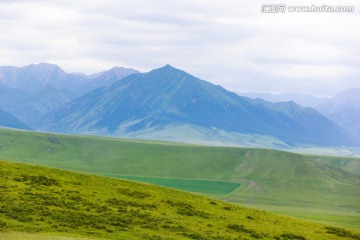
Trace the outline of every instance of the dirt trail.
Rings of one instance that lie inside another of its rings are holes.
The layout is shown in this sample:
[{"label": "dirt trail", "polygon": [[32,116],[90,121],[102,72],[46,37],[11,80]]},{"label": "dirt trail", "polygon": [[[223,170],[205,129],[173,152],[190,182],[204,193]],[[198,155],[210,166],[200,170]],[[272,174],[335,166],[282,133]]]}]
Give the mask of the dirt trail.
[{"label": "dirt trail", "polygon": [[250,205],[253,203],[256,198],[256,194],[261,190],[260,186],[254,181],[251,181],[250,185],[249,186],[249,191],[252,187],[254,190],[254,191],[251,197],[248,199],[247,204]]},{"label": "dirt trail", "polygon": [[229,196],[225,199],[223,200],[225,201],[232,202],[231,198],[232,195],[241,194],[243,192],[252,191],[252,195],[246,202],[247,205],[251,205],[255,200],[256,199],[256,195],[261,189],[258,183],[254,181],[251,181],[245,180],[243,181],[250,182],[248,186],[244,189],[243,190],[234,192]]}]

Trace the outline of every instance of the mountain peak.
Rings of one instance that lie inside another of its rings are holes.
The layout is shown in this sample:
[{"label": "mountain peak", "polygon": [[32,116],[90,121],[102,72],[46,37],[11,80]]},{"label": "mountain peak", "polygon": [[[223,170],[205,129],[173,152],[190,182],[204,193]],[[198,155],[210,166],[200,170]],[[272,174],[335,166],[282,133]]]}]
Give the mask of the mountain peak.
[{"label": "mountain peak", "polygon": [[127,68],[119,66],[115,66],[113,67],[107,71],[121,70],[127,70],[132,68]]},{"label": "mountain peak", "polygon": [[31,64],[27,66],[24,66],[24,68],[29,68],[33,69],[49,71],[50,69],[50,71],[59,70],[63,72],[64,72],[59,66],[54,64],[48,63],[40,63],[36,64]]},{"label": "mountain peak", "polygon": [[166,65],[160,68],[154,70],[166,70],[167,71],[172,70],[183,71],[179,69],[172,66],[173,65],[167,64]]},{"label": "mountain peak", "polygon": [[164,77],[165,76],[173,76],[177,75],[178,76],[182,76],[186,75],[191,76],[191,75],[183,70],[179,69],[168,64],[160,68],[155,69],[149,72],[150,73],[160,74]]},{"label": "mountain peak", "polygon": [[140,73],[140,72],[132,68],[128,68],[116,66],[115,66],[110,69],[110,70],[104,72],[111,72],[122,75],[128,75],[136,73]]},{"label": "mountain peak", "polygon": [[35,66],[44,67],[54,67],[59,68],[59,66],[55,64],[43,62],[39,63],[35,63],[29,65],[31,66]]}]

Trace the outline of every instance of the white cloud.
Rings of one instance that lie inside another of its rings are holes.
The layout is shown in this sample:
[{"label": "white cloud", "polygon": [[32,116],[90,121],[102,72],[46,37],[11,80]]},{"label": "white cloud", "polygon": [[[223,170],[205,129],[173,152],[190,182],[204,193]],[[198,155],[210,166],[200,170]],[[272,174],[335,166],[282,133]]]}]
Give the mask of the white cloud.
[{"label": "white cloud", "polygon": [[[327,5],[355,5],[355,13],[301,13],[261,14],[261,5],[271,3],[267,1],[233,0],[216,1],[206,0],[192,1],[188,0],[166,1],[133,0],[79,1],[62,0],[46,1],[14,1],[0,1],[0,65],[24,65],[36,62],[51,62],[59,65],[68,71],[91,73],[109,68],[115,65],[130,67],[145,71],[164,65],[168,63],[185,70],[196,76],[238,91],[250,90],[279,92],[290,91],[318,94],[334,94],[342,87],[359,87],[360,65],[360,5],[355,1],[326,1]],[[299,5],[321,5],[325,3],[318,0],[306,1],[294,0],[290,4]]]}]

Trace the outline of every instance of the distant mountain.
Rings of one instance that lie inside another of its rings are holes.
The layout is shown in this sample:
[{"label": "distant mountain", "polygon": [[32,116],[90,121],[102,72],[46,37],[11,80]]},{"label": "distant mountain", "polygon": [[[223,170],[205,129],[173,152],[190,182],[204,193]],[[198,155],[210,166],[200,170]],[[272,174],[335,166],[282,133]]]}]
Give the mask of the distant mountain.
[{"label": "distant mountain", "polygon": [[[41,130],[70,133],[85,133],[123,136],[149,134],[149,132],[156,133],[160,136],[172,129],[182,127],[205,135],[213,135],[222,132],[233,134],[243,134],[255,136],[270,136],[278,139],[282,142],[288,144],[343,145],[353,144],[352,140],[347,133],[313,109],[302,107],[293,102],[274,104],[266,101],[249,99],[228,91],[221,87],[199,79],[182,71],[168,65],[146,73],[131,75],[109,86],[95,90],[47,114],[41,121]],[[181,136],[185,132],[178,132]]]},{"label": "distant mountain", "polygon": [[1,109],[0,110],[0,128],[2,127],[13,128],[22,129],[26,129],[28,130],[29,128],[15,117],[10,114],[6,112]]},{"label": "distant mountain", "polygon": [[21,90],[30,93],[36,94],[43,90],[48,86],[61,90],[69,91],[78,96],[82,95],[84,92],[108,85],[125,77],[132,74],[139,73],[139,72],[133,69],[129,68],[115,67],[109,70],[88,76],[80,73],[67,73],[56,65],[47,63],[42,63],[38,64],[33,64],[22,67],[0,66],[0,83],[5,87]]},{"label": "distant mountain", "polygon": [[88,76],[93,80],[85,87],[86,91],[90,91],[101,87],[108,86],[117,81],[123,78],[132,74],[136,74],[140,73],[140,72],[131,68],[115,67],[112,68],[112,69],[95,74]]},{"label": "distant mountain", "polygon": [[360,88],[354,88],[338,94],[328,100],[317,106],[317,110],[342,127],[346,129],[355,136],[360,139]]},{"label": "distant mountain", "polygon": [[1,98],[0,106],[6,111],[12,114],[29,126],[33,126],[43,114],[65,103],[70,101],[84,93],[82,89],[92,81],[84,76],[69,74],[56,65],[44,63],[34,64],[22,67],[18,67],[6,66],[0,67],[0,100]]},{"label": "distant mountain", "polygon": [[21,104],[11,109],[11,113],[15,115],[21,120],[31,126],[35,128],[38,124],[39,119],[45,114],[70,101],[76,98],[76,94],[75,96],[74,93],[64,90],[60,90],[54,87],[47,85],[42,91],[29,97]]},{"label": "distant mountain", "polygon": [[56,65],[45,63],[38,64],[32,64],[27,66],[21,67],[13,67],[9,66],[5,67],[0,67],[0,83],[6,87],[14,88],[33,94],[35,94],[41,91],[48,85],[49,85],[58,89],[72,91],[77,91],[82,88],[90,82],[88,78],[80,75],[74,74],[69,74],[64,71]]},{"label": "distant mountain", "polygon": [[77,73],[67,73],[56,65],[44,63],[34,64],[22,67],[14,67],[8,66],[4,67],[0,67],[0,107],[12,114],[31,127],[36,127],[39,119],[45,114],[54,109],[94,89],[108,85],[130,74],[139,73],[135,70],[125,68],[115,67],[107,71],[99,73],[97,77],[92,77]]},{"label": "distant mountain", "polygon": [[19,89],[8,87],[5,86],[0,83],[0,107],[9,112],[12,109],[17,106],[19,106],[24,102],[30,97],[31,97],[31,94]]},{"label": "distant mountain", "polygon": [[318,97],[310,95],[305,94],[291,93],[286,93],[276,94],[257,92],[244,92],[242,93],[238,93],[239,95],[255,99],[259,98],[267,101],[275,103],[278,102],[282,102],[293,101],[305,107],[315,107],[319,105],[321,103],[328,99],[329,98],[323,97]]}]

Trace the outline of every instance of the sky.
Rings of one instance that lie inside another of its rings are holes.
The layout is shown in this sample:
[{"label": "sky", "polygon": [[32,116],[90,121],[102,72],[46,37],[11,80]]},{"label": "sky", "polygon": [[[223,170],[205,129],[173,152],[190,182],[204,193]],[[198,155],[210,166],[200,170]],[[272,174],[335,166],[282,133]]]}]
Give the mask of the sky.
[{"label": "sky", "polygon": [[34,63],[46,62],[56,64],[68,72],[80,72],[91,74],[117,66],[130,67],[143,72],[169,64],[200,78],[234,91],[240,92],[253,91],[279,93],[288,92],[308,94],[319,96],[329,96],[350,88],[360,87],[360,2],[349,0],[301,0],[283,1],[289,6],[354,6],[355,12],[330,13],[326,12],[300,12],[262,13],[262,6],[266,4],[279,4],[274,0],[224,0],[220,1],[202,0],[101,0],[54,0],[50,1],[36,0],[0,0],[0,66],[22,66]]}]

